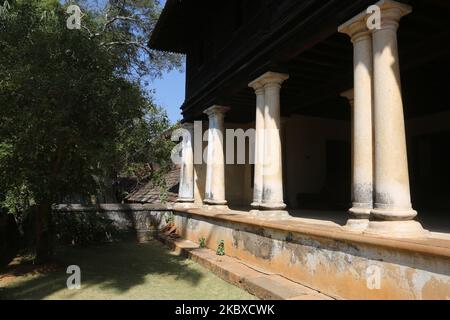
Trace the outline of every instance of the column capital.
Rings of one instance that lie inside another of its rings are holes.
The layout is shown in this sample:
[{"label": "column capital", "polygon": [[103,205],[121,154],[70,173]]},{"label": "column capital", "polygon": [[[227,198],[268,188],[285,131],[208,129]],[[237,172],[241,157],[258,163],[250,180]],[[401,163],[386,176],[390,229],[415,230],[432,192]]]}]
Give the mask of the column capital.
[{"label": "column capital", "polygon": [[381,0],[374,4],[379,7],[381,11],[381,28],[372,30],[374,33],[380,30],[392,28],[396,30],[398,28],[399,20],[404,16],[412,12],[412,7],[406,4],[391,0]]},{"label": "column capital", "polygon": [[273,72],[270,71],[265,73],[259,77],[249,84],[251,86],[260,86],[265,87],[269,85],[276,85],[281,86],[281,85],[285,80],[289,79],[289,75],[288,74]]},{"label": "column capital", "polygon": [[353,44],[362,40],[370,40],[370,31],[367,26],[367,20],[368,16],[365,10],[359,14],[354,17],[338,27],[338,32],[346,34],[350,36]]},{"label": "column capital", "polygon": [[230,108],[229,107],[214,105],[213,106],[205,110],[204,109],[204,114],[208,115],[208,117],[209,117],[226,114],[225,113],[230,110]]},{"label": "column capital", "polygon": [[351,104],[353,105],[354,101],[354,90],[353,88],[348,90],[347,90],[341,93],[340,96],[346,98],[350,103]]},{"label": "column capital", "polygon": [[264,84],[258,79],[255,80],[249,83],[248,86],[254,90],[256,94],[265,92],[264,91]]}]

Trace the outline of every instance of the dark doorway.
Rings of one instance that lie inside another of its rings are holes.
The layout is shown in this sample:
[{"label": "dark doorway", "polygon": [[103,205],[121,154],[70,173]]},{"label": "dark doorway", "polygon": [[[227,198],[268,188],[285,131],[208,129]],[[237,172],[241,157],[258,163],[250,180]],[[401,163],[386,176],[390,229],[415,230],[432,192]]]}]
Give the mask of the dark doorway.
[{"label": "dark doorway", "polygon": [[349,141],[329,140],[326,143],[326,179],[323,191],[324,198],[329,208],[348,210],[351,200],[351,149]]},{"label": "dark doorway", "polygon": [[412,141],[412,148],[410,158],[411,196],[412,196],[413,208],[418,211],[418,215],[417,219],[422,223],[425,228],[435,231],[450,232],[450,214],[449,216],[450,205],[449,201],[450,195],[450,131],[446,131],[436,133],[418,136],[414,137]]},{"label": "dark doorway", "polygon": [[450,209],[450,204],[448,200],[450,196],[450,131],[418,136],[413,139],[413,146],[411,162],[411,180],[412,197],[415,207],[419,209],[432,209],[436,210],[445,209]]}]

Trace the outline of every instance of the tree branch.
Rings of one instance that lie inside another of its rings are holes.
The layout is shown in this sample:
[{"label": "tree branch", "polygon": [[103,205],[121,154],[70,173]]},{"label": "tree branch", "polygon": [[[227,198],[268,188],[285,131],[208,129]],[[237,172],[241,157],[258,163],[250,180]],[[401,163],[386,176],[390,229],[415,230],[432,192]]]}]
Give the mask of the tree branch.
[{"label": "tree branch", "polygon": [[152,57],[152,53],[150,49],[144,44],[137,41],[112,41],[110,42],[104,42],[100,43],[100,46],[109,47],[111,47],[117,45],[123,45],[134,46],[142,49],[148,53],[150,57],[151,55]]}]

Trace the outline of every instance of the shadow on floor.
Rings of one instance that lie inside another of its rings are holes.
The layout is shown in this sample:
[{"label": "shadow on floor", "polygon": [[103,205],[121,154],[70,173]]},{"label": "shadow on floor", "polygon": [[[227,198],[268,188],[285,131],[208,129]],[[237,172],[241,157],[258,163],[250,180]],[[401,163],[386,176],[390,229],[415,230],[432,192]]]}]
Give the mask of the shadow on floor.
[{"label": "shadow on floor", "polygon": [[[82,288],[89,288],[96,287],[116,292],[117,296],[135,287],[145,283],[148,276],[153,275],[152,279],[158,280],[158,276],[168,276],[175,282],[182,282],[192,286],[196,286],[204,275],[200,272],[188,266],[188,260],[170,253],[166,247],[155,241],[146,244],[120,243],[87,248],[59,248],[56,255],[57,267],[53,267],[49,272],[37,277],[30,277],[11,286],[0,287],[0,299],[43,299],[58,291],[66,289],[66,282],[68,275],[65,268],[70,265],[78,265],[82,271]],[[10,274],[14,275],[14,270],[6,270]],[[103,299],[103,296],[93,297]]]},{"label": "shadow on floor", "polygon": [[313,219],[321,221],[329,221],[341,226],[345,225],[347,221],[348,215],[345,211],[321,210],[311,210],[305,209],[303,210],[299,209],[294,210],[289,210],[290,215],[294,217],[308,219]]}]

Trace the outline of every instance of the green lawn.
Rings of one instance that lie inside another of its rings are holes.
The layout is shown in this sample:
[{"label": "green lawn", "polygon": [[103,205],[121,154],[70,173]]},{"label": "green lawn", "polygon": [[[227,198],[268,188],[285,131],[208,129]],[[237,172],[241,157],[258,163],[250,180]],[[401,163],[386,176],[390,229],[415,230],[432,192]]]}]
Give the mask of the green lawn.
[{"label": "green lawn", "polygon": [[[193,300],[204,299],[256,299],[254,296],[222,280],[206,269],[194,262],[171,253],[168,249],[158,242],[154,241],[146,244],[126,243],[120,243],[90,248],[66,248],[58,250],[56,271],[35,275],[29,273],[15,277],[7,277],[0,280],[0,299],[189,299]],[[81,290],[68,290],[66,286],[66,280],[68,276],[65,272],[67,266],[73,264],[81,267]]]}]

